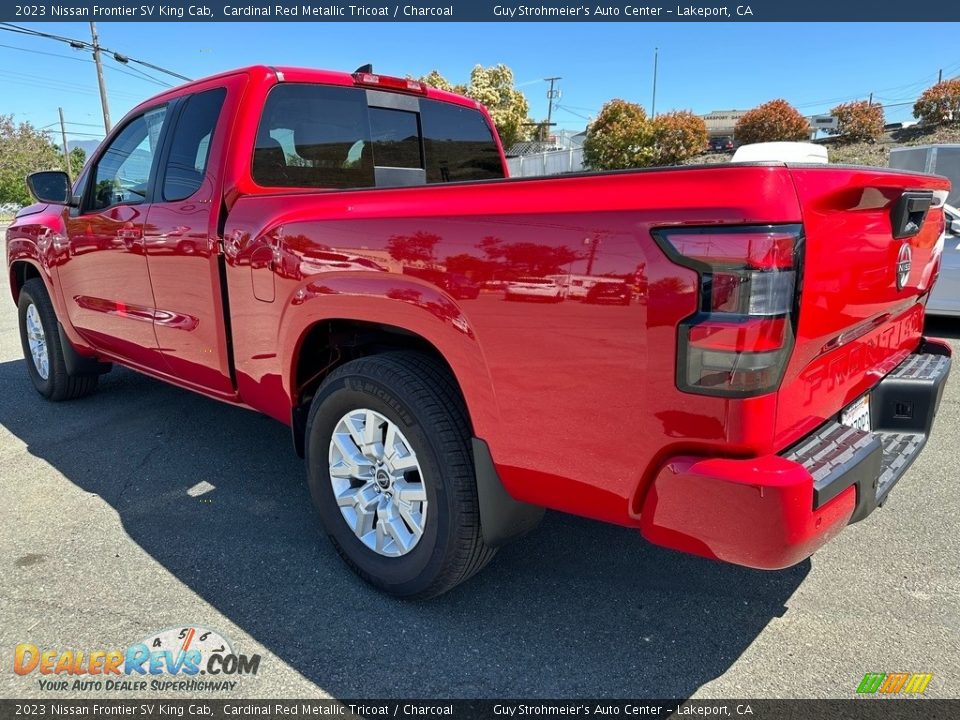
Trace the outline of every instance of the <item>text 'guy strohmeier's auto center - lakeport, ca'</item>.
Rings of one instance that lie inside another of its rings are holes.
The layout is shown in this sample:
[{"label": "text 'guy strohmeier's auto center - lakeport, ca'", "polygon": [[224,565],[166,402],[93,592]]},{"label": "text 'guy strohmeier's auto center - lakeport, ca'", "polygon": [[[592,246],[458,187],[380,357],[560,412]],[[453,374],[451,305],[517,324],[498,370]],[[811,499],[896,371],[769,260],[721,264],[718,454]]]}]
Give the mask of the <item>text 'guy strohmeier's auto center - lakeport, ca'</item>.
[{"label": "text 'guy strohmeier's auto center - lakeport, ca'", "polygon": [[[53,4],[41,6],[27,12],[25,16],[64,19],[124,19],[137,20],[199,18],[212,20],[218,17],[232,18],[343,19],[386,19],[407,18],[456,20],[457,13],[455,5],[371,4],[345,4],[273,3],[266,2],[214,6],[199,4],[146,4],[81,6]],[[499,4],[492,7],[492,19],[573,19],[602,18],[606,19],[669,18],[706,20],[715,19],[749,18],[755,15],[750,5],[738,5],[709,7],[676,5],[672,7],[655,6],[553,5]]]}]

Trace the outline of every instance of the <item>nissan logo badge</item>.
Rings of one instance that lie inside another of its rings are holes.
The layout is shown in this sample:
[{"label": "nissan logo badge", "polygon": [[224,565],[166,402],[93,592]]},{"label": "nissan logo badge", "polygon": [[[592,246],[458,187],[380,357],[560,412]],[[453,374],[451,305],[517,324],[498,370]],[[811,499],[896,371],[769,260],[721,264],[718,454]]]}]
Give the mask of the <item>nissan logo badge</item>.
[{"label": "nissan logo badge", "polygon": [[912,252],[909,244],[905,243],[900,248],[896,264],[896,285],[898,291],[902,290],[907,283],[912,265]]}]

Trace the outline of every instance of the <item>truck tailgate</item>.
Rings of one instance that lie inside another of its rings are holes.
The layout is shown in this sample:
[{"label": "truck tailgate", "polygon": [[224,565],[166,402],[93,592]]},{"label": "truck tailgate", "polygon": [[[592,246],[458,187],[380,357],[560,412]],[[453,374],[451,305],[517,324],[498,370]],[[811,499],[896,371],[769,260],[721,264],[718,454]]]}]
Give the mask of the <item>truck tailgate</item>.
[{"label": "truck tailgate", "polygon": [[938,243],[943,227],[942,208],[925,209],[931,194],[940,205],[950,184],[945,178],[863,168],[795,166],[790,168],[802,209],[804,236],[804,255],[796,343],[779,392],[774,443],[778,448],[790,445],[860,398],[918,346],[923,330],[923,304],[939,269],[940,249]]}]

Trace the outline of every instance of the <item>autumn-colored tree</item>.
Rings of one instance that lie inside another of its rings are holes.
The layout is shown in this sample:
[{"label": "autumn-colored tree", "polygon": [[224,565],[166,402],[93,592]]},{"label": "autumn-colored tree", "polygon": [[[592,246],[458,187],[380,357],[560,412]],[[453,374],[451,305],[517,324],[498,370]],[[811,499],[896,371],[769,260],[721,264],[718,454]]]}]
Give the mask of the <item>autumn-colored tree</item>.
[{"label": "autumn-colored tree", "polygon": [[763,104],[745,113],[735,125],[735,136],[738,143],[743,144],[763,142],[809,140],[811,131],[808,121],[796,109],[783,99],[778,99]]},{"label": "autumn-colored tree", "polygon": [[708,134],[705,120],[689,111],[674,111],[657,116],[653,121],[655,150],[655,165],[675,165],[702,152],[708,140]]},{"label": "autumn-colored tree", "polygon": [[838,105],[831,110],[831,114],[838,119],[838,129],[826,131],[830,134],[839,135],[844,142],[851,142],[872,141],[880,138],[884,131],[884,115],[882,107],[866,101],[856,101]]},{"label": "autumn-colored tree", "polygon": [[514,77],[511,69],[502,63],[488,68],[478,65],[472,68],[469,85],[453,84],[435,70],[419,78],[420,81],[436,88],[465,95],[483,104],[490,113],[504,147],[507,148],[521,140],[529,139],[533,122],[529,116],[529,104],[524,94],[514,86]]},{"label": "autumn-colored tree", "polygon": [[602,107],[597,117],[588,127],[584,147],[584,164],[592,170],[606,170],[645,167],[654,163],[656,156],[654,145],[655,129],[642,106],[620,99],[613,99]]},{"label": "autumn-colored tree", "polygon": [[[26,205],[32,202],[24,180],[28,174],[35,171],[54,169],[61,170],[65,168],[61,151],[52,141],[49,134],[33,127],[29,122],[16,123],[12,115],[0,115],[0,203],[5,204]],[[74,178],[80,172],[86,155],[82,149],[76,147],[70,154],[71,168]]]},{"label": "autumn-colored tree", "polygon": [[938,83],[924,91],[914,105],[913,111],[914,117],[921,119],[924,123],[933,125],[949,123],[960,123],[960,77]]}]

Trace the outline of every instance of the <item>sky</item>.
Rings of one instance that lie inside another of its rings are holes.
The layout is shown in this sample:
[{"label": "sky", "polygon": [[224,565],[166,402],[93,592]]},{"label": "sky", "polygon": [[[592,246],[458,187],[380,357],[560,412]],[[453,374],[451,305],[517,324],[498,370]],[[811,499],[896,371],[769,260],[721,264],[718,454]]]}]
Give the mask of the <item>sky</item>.
[{"label": "sky", "polygon": [[[869,97],[892,107],[886,109],[888,123],[911,119],[911,103],[923,89],[936,82],[938,70],[947,78],[960,75],[960,45],[956,44],[957,24],[751,23],[322,23],[143,23],[99,22],[98,30],[103,47],[197,78],[235,67],[253,64],[304,66],[350,71],[370,61],[381,74],[420,76],[435,68],[453,82],[465,82],[473,65],[504,63],[513,69],[517,86],[527,95],[535,120],[547,116],[546,77],[558,76],[561,95],[553,114],[558,128],[580,130],[608,99],[619,97],[651,108],[655,48],[659,48],[656,112],[687,108],[701,115],[712,110],[745,109],[782,96],[806,114],[826,112],[838,102]],[[58,130],[58,106],[64,109],[70,140],[88,140],[104,136],[95,70],[88,51],[74,50],[62,42],[0,31],[0,113]],[[107,57],[105,74],[111,114],[114,124],[135,105],[164,87]],[[48,33],[90,40],[88,22],[23,24]],[[181,82],[150,69],[140,68],[163,83]]]}]

